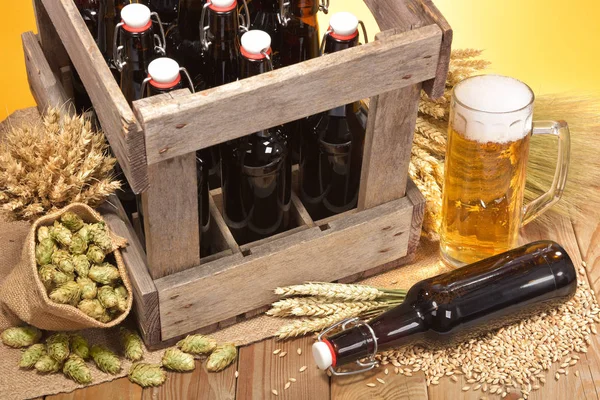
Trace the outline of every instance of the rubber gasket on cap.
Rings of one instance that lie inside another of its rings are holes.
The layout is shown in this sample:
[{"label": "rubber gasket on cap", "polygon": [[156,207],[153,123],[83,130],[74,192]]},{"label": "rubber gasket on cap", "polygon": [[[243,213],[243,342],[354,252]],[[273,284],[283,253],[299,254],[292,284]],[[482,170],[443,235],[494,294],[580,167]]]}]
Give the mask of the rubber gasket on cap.
[{"label": "rubber gasket on cap", "polygon": [[211,2],[209,4],[209,8],[214,11],[219,12],[228,12],[234,10],[237,6],[237,0],[234,0],[232,4],[230,6],[226,7],[222,7],[218,6]]},{"label": "rubber gasket on cap", "polygon": [[[175,81],[168,83],[160,83],[155,81],[151,79],[149,82],[149,84],[159,89],[168,89],[173,87],[180,83],[181,79],[181,75],[179,74],[175,80]],[[151,78],[150,74],[147,76]]]},{"label": "rubber gasket on cap", "polygon": [[135,28],[128,26],[124,21],[120,21],[123,23],[122,28],[127,31],[133,33],[139,33],[144,32],[151,28],[152,26],[152,21],[150,20],[146,26],[139,28]]}]

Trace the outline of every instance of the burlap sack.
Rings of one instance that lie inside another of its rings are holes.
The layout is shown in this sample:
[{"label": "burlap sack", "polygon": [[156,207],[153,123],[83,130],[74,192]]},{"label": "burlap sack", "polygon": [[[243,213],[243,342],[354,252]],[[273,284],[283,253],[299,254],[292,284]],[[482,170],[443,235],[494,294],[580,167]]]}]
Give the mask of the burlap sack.
[{"label": "burlap sack", "polygon": [[21,258],[0,287],[0,302],[23,321],[44,330],[59,331],[69,331],[90,328],[109,328],[120,324],[126,317],[131,310],[133,297],[131,285],[128,276],[119,248],[125,245],[126,240],[112,235],[115,260],[123,282],[129,294],[127,310],[116,319],[108,323],[102,323],[88,316],[75,307],[56,303],[50,300],[44,286],[38,277],[37,267],[35,255],[36,233],[38,226],[51,225],[65,212],[70,211],[81,217],[85,222],[92,223],[103,221],[101,216],[85,204],[74,203],[57,212],[44,216],[32,224],[23,247]]}]

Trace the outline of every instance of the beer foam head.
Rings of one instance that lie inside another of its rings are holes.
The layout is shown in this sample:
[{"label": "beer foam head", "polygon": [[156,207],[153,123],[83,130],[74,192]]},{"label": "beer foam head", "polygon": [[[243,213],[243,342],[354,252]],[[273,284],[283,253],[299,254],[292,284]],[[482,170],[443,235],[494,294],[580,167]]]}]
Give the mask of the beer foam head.
[{"label": "beer foam head", "polygon": [[453,126],[455,130],[463,134],[468,138],[480,142],[495,142],[502,143],[516,141],[526,136],[532,129],[533,94],[530,88],[524,83],[513,78],[497,75],[482,75],[466,79],[454,87],[454,113]]}]

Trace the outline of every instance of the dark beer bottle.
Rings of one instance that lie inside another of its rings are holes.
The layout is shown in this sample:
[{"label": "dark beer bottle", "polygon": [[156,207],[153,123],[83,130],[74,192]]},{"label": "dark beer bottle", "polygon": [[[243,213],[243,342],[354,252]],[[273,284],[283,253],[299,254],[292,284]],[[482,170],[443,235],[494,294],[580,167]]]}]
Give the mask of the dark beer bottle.
[{"label": "dark beer bottle", "polygon": [[548,310],[574,296],[577,286],[577,275],[572,261],[566,251],[557,243],[550,241],[538,241],[455,270],[417,283],[409,290],[403,303],[368,322],[356,321],[339,325],[355,325],[351,328],[325,338],[327,331],[319,336],[320,341],[313,346],[313,354],[318,366],[323,369],[356,361],[368,357],[370,362],[361,364],[374,365],[373,356],[378,351],[410,344],[448,346]]},{"label": "dark beer bottle", "polygon": [[160,17],[163,24],[165,31],[177,20],[178,12],[179,0],[148,0],[148,5],[151,10],[157,13]]},{"label": "dark beer bottle", "polygon": [[206,73],[207,87],[211,88],[235,81],[239,78],[239,56],[240,50],[239,35],[241,31],[237,0],[210,0],[204,5],[200,23],[200,31],[201,41],[206,59]]},{"label": "dark beer bottle", "polygon": [[274,68],[277,69],[281,66],[280,54],[283,46],[283,36],[280,9],[280,0],[255,0],[250,3],[252,5],[251,20],[251,29],[263,30],[269,34],[272,40],[271,49],[272,47],[272,55],[271,57]]},{"label": "dark beer bottle", "polygon": [[[289,212],[289,200],[291,196],[291,186],[287,181],[291,175],[291,165],[287,160],[287,145],[276,129],[266,129],[242,138],[230,141],[221,145],[223,206],[224,218],[238,244],[244,244],[265,238],[286,230]],[[270,59],[270,38],[267,33],[259,30],[252,30],[242,35],[241,62],[240,68],[243,79],[272,70]]]},{"label": "dark beer bottle", "polygon": [[[148,65],[148,77],[144,80],[142,90],[144,97],[148,97],[160,94],[168,93],[185,87],[189,87],[191,92],[194,93],[193,82],[188,72],[185,68],[181,68],[175,60],[165,57],[155,59]],[[200,235],[201,239],[202,255],[206,255],[209,241],[203,240],[204,235],[208,232],[210,225],[209,198],[209,188],[208,183],[209,171],[204,155],[206,150],[198,151],[196,156],[198,191],[198,208]],[[138,214],[143,225],[143,219],[141,203],[141,197],[138,195]],[[185,82],[182,78],[182,72],[185,77]]]},{"label": "dark beer bottle", "polygon": [[[367,112],[361,102],[354,102],[308,118],[303,121],[303,131],[301,139],[300,173],[299,177],[301,197],[303,203],[313,219],[318,220],[350,210],[357,205],[363,154]],[[350,48],[358,45],[358,20],[351,13],[337,13],[331,17],[331,26],[324,38],[324,50],[326,54]]]},{"label": "dark beer bottle", "polygon": [[[147,76],[147,68],[151,61],[164,54],[164,37],[156,36],[151,17],[158,14],[151,12],[147,6],[140,4],[132,4],[124,6],[121,12],[122,21],[117,25],[115,41],[120,45],[115,50],[115,63],[121,72],[120,87],[129,104],[136,100],[142,98],[142,85]],[[162,33],[162,27],[159,28]]]},{"label": "dark beer bottle", "polygon": [[202,47],[200,41],[200,22],[202,10],[204,4],[203,0],[180,0],[179,5],[177,21],[167,30],[167,55],[174,59],[188,70],[194,82],[194,87],[197,92],[206,89],[206,84],[203,74],[205,61],[202,52]]}]

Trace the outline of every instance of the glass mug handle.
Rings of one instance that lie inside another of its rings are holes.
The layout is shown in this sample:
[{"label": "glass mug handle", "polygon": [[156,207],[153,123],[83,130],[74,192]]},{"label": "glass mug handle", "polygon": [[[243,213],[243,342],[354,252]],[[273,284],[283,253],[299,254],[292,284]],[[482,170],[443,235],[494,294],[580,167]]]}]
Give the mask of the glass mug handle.
[{"label": "glass mug handle", "polygon": [[558,158],[554,178],[550,189],[542,195],[523,207],[522,227],[535,219],[547,210],[561,198],[564,190],[567,178],[570,158],[570,133],[568,125],[565,121],[534,121],[532,133],[534,135],[538,134],[553,135],[558,137]]}]

